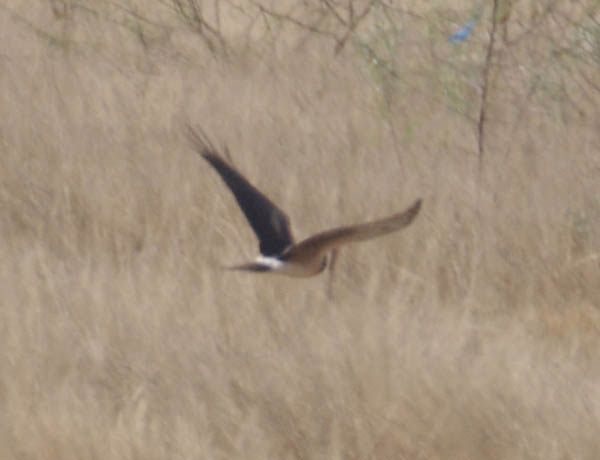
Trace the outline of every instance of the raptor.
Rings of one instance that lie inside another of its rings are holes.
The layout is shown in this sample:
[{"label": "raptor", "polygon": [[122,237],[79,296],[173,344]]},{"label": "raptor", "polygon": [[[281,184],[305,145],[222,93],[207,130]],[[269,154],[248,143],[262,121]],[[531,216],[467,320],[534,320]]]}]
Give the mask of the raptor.
[{"label": "raptor", "polygon": [[329,259],[328,255],[342,245],[357,241],[367,240],[400,230],[413,222],[421,207],[421,199],[417,199],[408,209],[381,219],[355,225],[340,227],[318,233],[299,242],[294,242],[287,215],[229,164],[217,151],[203,132],[198,133],[188,126],[188,135],[195,149],[216,171],[231,191],[258,239],[260,255],[255,261],[227,268],[234,270],[275,273],[297,277],[309,277],[321,273],[327,266]]}]

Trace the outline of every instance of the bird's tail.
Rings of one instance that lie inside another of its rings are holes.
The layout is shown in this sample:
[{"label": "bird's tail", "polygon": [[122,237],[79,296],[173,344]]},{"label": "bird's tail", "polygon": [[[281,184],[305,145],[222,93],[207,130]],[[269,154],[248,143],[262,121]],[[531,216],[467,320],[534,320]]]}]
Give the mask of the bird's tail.
[{"label": "bird's tail", "polygon": [[229,270],[241,271],[264,272],[268,272],[274,269],[272,266],[258,262],[250,262],[252,263],[240,264],[241,265],[222,267],[223,268]]}]

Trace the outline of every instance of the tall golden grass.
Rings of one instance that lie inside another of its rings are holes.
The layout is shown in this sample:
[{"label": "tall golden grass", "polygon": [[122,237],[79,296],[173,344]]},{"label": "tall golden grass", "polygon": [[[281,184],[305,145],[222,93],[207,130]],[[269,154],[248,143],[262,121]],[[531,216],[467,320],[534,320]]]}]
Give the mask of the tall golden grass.
[{"label": "tall golden grass", "polygon": [[[486,110],[486,148],[482,159],[477,152],[478,89],[487,27],[485,14],[470,40],[456,47],[446,43],[442,9],[401,16],[403,30],[383,31],[377,9],[336,57],[330,39],[272,18],[251,29],[241,9],[220,12],[226,48],[209,50],[199,31],[183,24],[164,2],[7,2],[0,9],[0,120],[0,459],[161,458],[594,459],[600,451],[600,281],[599,79],[583,59],[567,67],[561,53],[581,50],[568,30],[556,36],[567,2],[555,2],[553,13],[517,42],[497,46]],[[402,233],[342,250],[335,272],[302,281],[227,272],[218,267],[245,260],[257,251],[253,234],[226,188],[186,142],[184,124],[202,127],[217,145],[229,148],[235,165],[288,212],[298,238],[328,227],[389,215],[423,196],[424,209],[414,224]],[[565,46],[561,51],[545,39],[551,34]],[[393,36],[403,38],[387,48],[381,42]],[[512,15],[514,31],[527,28]]]}]

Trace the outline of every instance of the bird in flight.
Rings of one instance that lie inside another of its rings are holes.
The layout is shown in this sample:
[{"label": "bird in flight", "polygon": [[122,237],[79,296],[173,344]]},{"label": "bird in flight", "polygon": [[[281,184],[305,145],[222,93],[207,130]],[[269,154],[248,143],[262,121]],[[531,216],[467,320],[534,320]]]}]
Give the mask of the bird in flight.
[{"label": "bird in flight", "polygon": [[421,207],[421,199],[416,200],[408,209],[382,219],[356,225],[340,227],[318,233],[295,244],[290,228],[289,220],[286,214],[223,159],[204,133],[198,133],[188,126],[188,135],[195,149],[216,171],[231,191],[259,241],[260,256],[253,262],[230,267],[228,269],[258,272],[271,272],[296,277],[309,277],[321,273],[328,265],[328,255],[342,245],[356,241],[364,241],[399,230],[409,225],[417,215]]}]

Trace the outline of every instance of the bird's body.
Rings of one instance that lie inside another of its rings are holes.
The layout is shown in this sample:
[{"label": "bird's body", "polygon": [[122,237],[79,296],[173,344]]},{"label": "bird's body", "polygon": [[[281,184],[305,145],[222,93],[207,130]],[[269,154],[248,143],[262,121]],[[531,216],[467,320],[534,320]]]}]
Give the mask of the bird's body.
[{"label": "bird's body", "polygon": [[420,210],[421,200],[419,199],[407,210],[379,220],[351,226],[337,228],[316,234],[303,240],[298,243],[294,243],[287,215],[223,159],[219,155],[205,135],[201,136],[190,128],[189,135],[194,145],[203,158],[208,161],[219,174],[231,191],[259,240],[260,256],[253,262],[235,266],[228,268],[236,270],[277,273],[294,277],[310,277],[320,273],[328,266],[329,254],[341,245],[356,241],[366,240],[399,230],[412,222]]},{"label": "bird's body", "polygon": [[308,277],[316,275],[322,272],[327,266],[327,255],[314,255],[300,252],[300,257],[294,251],[290,251],[278,256],[258,256],[255,262],[229,267],[229,269],[259,272],[270,272],[284,275],[292,277]]}]

